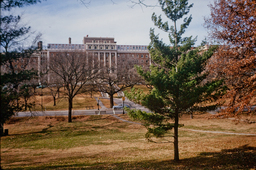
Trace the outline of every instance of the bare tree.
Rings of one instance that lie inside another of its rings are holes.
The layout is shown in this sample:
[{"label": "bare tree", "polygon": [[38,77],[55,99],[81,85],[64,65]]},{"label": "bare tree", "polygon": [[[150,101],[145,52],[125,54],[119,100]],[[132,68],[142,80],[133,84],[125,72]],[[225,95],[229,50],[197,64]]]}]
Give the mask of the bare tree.
[{"label": "bare tree", "polygon": [[22,99],[23,97],[24,103],[22,106],[24,106],[24,110],[26,111],[27,109],[31,110],[31,109],[34,105],[36,103],[32,102],[34,103],[30,103],[28,102],[30,98],[34,95],[34,93],[30,85],[24,84],[20,87],[19,91],[19,95]]},{"label": "bare tree", "polygon": [[123,91],[125,89],[129,87],[133,87],[136,84],[140,83],[141,80],[134,68],[128,68],[118,69],[114,66],[115,67],[109,67],[105,66],[107,67],[103,67],[100,71],[99,77],[96,82],[98,90],[101,92],[108,94],[110,98],[110,107],[112,108],[114,104],[113,97],[115,96],[113,95]]},{"label": "bare tree", "polygon": [[63,87],[63,83],[64,84],[62,79],[58,76],[57,77],[53,77],[55,78],[51,81],[46,83],[47,88],[49,89],[51,94],[53,98],[54,103],[53,106],[56,106],[56,100],[58,96],[59,98],[60,88]]},{"label": "bare tree", "polygon": [[[85,52],[71,51],[66,51],[64,52],[57,52],[52,55],[50,59],[49,66],[49,70],[50,82],[57,77],[60,78],[64,85],[65,89],[64,93],[68,96],[69,109],[68,110],[68,122],[72,122],[72,103],[74,98],[80,91],[83,87],[94,79],[98,73],[97,68],[93,67],[92,60],[87,56]],[[97,64],[94,65],[97,66]]]}]

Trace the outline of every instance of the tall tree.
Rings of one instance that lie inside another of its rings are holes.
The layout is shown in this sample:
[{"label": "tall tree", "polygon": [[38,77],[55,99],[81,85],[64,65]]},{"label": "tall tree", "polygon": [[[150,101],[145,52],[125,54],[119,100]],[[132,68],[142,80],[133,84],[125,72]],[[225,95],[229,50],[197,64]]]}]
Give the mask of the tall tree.
[{"label": "tall tree", "polygon": [[[20,20],[20,16],[5,15],[4,12],[9,11],[16,7],[20,7],[40,2],[40,0],[0,0],[0,8],[1,12],[0,21],[0,38],[1,36],[0,47],[1,51],[0,62],[1,71],[0,76],[0,90],[1,94],[0,101],[1,106],[0,117],[0,144],[1,142],[1,136],[3,132],[3,124],[17,111],[21,110],[21,107],[14,101],[18,101],[19,97],[18,91],[18,87],[20,83],[30,79],[33,77],[34,73],[27,70],[23,70],[21,71],[15,70],[15,65],[12,64],[17,60],[21,58],[25,58],[30,57],[33,50],[33,48],[26,49],[22,48],[18,48],[20,44],[25,37],[30,34],[30,27],[23,27],[18,25]],[[3,72],[3,67],[8,65],[10,69],[6,72]],[[1,166],[1,155],[0,158],[0,169],[2,169]]]},{"label": "tall tree", "polygon": [[[0,83],[1,87],[1,107],[7,109],[2,109],[0,122],[1,120],[1,125],[11,116],[17,111],[19,111],[23,108],[19,105],[19,97],[20,99],[19,90],[20,86],[26,81],[34,77],[38,73],[32,70],[29,70],[26,68],[27,62],[30,58],[36,49],[33,45],[35,44],[35,41],[32,42],[32,46],[25,48],[23,46],[25,42],[27,43],[32,33],[29,27],[22,26],[20,23],[21,18],[20,16],[4,15],[4,12],[14,7],[20,7],[29,4],[30,1],[9,1],[1,1],[1,29],[0,27],[1,36],[0,34],[1,40],[0,44],[1,46],[1,62],[0,60],[1,68],[1,79]],[[37,35],[34,40],[38,39]],[[21,68],[18,63],[23,66]],[[2,106],[3,103],[6,106]]]},{"label": "tall tree", "polygon": [[211,14],[209,18],[205,20],[205,25],[210,31],[210,37],[222,45],[217,52],[209,66],[210,69],[215,76],[225,78],[226,83],[229,88],[228,92],[225,96],[226,101],[230,101],[227,106],[230,106],[218,115],[222,117],[231,116],[237,116],[247,107],[250,113],[251,100],[256,96],[256,46],[256,0],[220,0],[214,2],[214,4],[210,5],[211,10]]},{"label": "tall tree", "polygon": [[[146,71],[142,68],[138,67],[138,72],[145,80],[148,84],[154,87],[149,94],[143,95],[139,92],[137,93],[133,91],[133,95],[128,95],[128,98],[141,103],[153,112],[149,113],[138,110],[129,110],[128,113],[133,119],[141,120],[148,131],[146,134],[147,139],[153,135],[157,137],[162,137],[173,128],[174,130],[174,160],[179,162],[178,137],[179,116],[184,113],[191,111],[212,109],[216,107],[215,105],[199,107],[198,103],[209,101],[213,100],[222,93],[222,88],[220,88],[222,81],[205,81],[208,72],[204,69],[207,61],[212,55],[215,49],[213,46],[208,50],[201,50],[204,48],[192,48],[196,40],[191,37],[182,37],[182,36],[192,20],[192,16],[185,17],[189,12],[193,4],[188,5],[188,0],[158,0],[159,3],[166,17],[172,21],[174,25],[170,26],[168,22],[163,22],[161,16],[157,16],[154,12],[152,19],[155,25],[162,30],[169,33],[170,42],[172,46],[164,44],[154,32],[153,28],[150,31],[150,36],[151,42],[149,46],[152,62],[153,63],[150,68],[150,71]],[[183,22],[178,30],[177,26],[177,21],[183,18]],[[174,119],[174,123],[170,123],[170,119]],[[141,97],[141,101],[137,100]]]},{"label": "tall tree", "polygon": [[[72,122],[72,116],[73,100],[74,98],[81,90],[85,86],[89,83],[96,78],[96,76],[98,73],[97,68],[92,66],[92,60],[88,58],[87,54],[85,52],[71,51],[67,51],[63,52],[57,52],[51,56],[49,64],[49,83],[54,81],[53,80],[57,76],[60,81],[58,81],[58,84],[64,84],[65,89],[65,93],[68,97],[68,104],[69,102],[68,111],[68,122]],[[98,65],[94,63],[96,67],[96,65]]]}]

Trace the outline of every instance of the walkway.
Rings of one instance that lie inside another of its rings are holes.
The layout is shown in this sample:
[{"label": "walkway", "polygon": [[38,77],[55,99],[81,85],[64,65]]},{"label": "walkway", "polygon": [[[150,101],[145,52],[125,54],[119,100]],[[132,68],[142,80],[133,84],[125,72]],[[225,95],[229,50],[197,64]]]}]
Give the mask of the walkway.
[{"label": "walkway", "polygon": [[[107,107],[106,108],[102,102],[101,102],[100,98],[96,97],[94,97],[97,103],[99,102],[99,106],[102,107],[100,108],[104,110],[108,108]],[[97,100],[98,98],[99,100],[100,101]]]},{"label": "walkway", "polygon": [[[195,132],[208,133],[223,134],[231,135],[235,135],[250,136],[256,136],[256,134],[240,133],[229,132],[215,131],[200,130],[188,129],[184,128],[180,128],[180,130],[191,131]],[[123,119],[116,115],[111,115],[114,117],[124,122],[135,124],[142,125],[141,123],[134,122]]]},{"label": "walkway", "polygon": [[[37,116],[46,116],[67,115],[67,111],[45,111],[41,112],[40,111],[32,113],[30,112],[21,112],[17,113],[17,117]],[[123,110],[115,111],[113,114],[113,110],[106,107],[104,105],[99,98],[99,104],[101,107],[100,111],[101,110],[107,111],[106,112],[105,114],[109,114],[118,119],[124,122],[134,124],[143,125],[140,123],[134,122],[123,119],[116,115],[114,114],[122,114]],[[256,134],[238,133],[229,132],[215,131],[196,130],[192,129],[181,128],[181,130],[194,131],[194,132],[209,133],[221,134],[234,135],[254,136],[256,136]],[[133,109],[135,109],[150,112],[148,109],[138,104],[136,104],[126,98],[124,103],[128,105]],[[72,113],[74,115],[95,115],[95,111],[98,111],[95,109],[93,110],[73,110]],[[121,98],[114,98],[114,102],[117,104],[122,104],[123,102]],[[95,99],[98,103],[97,97],[95,97]],[[256,109],[254,105],[252,109]],[[213,114],[215,113],[210,113]]]}]

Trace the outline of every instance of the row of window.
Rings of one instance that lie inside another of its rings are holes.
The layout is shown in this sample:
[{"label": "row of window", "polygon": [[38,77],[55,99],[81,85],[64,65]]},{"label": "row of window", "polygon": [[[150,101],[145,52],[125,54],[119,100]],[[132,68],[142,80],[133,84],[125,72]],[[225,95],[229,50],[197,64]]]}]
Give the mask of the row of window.
[{"label": "row of window", "polygon": [[[107,43],[106,39],[105,41],[101,41],[97,40],[99,41],[93,40],[92,39],[92,43]],[[108,41],[108,43],[111,43],[111,41]]]},{"label": "row of window", "polygon": [[[136,63],[141,63],[139,62],[144,63],[144,60],[134,60],[131,62]],[[148,60],[146,60],[145,63],[148,63]],[[122,60],[122,62],[127,62],[124,60]]]},{"label": "row of window", "polygon": [[116,46],[119,47],[116,49],[121,50],[147,50],[147,46],[138,46],[126,45],[128,46],[124,45],[120,45]]},{"label": "row of window", "polygon": [[84,49],[84,45],[76,44],[49,44],[48,47],[50,49]]},{"label": "row of window", "polygon": [[106,47],[102,46],[92,45],[88,45],[88,49],[97,49],[95,50],[99,49],[102,50],[104,49],[108,50],[109,49],[114,50],[115,48],[115,46],[104,46]]},{"label": "row of window", "polygon": [[[105,56],[108,57],[110,55],[109,53],[105,53]],[[95,55],[97,58],[98,54],[99,53],[94,53],[94,57]],[[113,53],[111,53],[111,56],[114,57],[115,57],[115,54]],[[100,57],[104,57],[104,53],[103,55],[101,52]]]},{"label": "row of window", "polygon": [[[138,57],[143,58],[144,58],[144,55],[142,53],[141,55],[137,54],[137,58],[140,58]],[[125,55],[123,53],[122,58],[125,58]],[[145,58],[148,58],[148,55],[145,55]],[[134,54],[132,54],[132,58],[134,58]],[[118,57],[120,57],[120,54],[118,54]],[[129,55],[128,56],[129,58]]]}]

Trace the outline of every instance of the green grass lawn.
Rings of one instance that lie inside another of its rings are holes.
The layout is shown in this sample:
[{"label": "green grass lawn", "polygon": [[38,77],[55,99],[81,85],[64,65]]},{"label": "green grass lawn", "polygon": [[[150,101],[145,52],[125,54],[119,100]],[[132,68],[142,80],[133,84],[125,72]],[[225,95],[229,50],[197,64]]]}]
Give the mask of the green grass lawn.
[{"label": "green grass lawn", "polygon": [[[72,123],[67,123],[67,117],[45,117],[23,118],[14,118],[4,127],[9,129],[10,136],[2,137],[1,149],[2,165],[3,169],[256,169],[256,136],[243,136],[201,133],[187,131],[186,128],[190,128],[208,130],[218,130],[251,133],[256,133],[255,124],[247,124],[243,123],[239,124],[229,120],[206,119],[206,115],[195,115],[195,119],[190,120],[188,116],[182,116],[181,121],[185,126],[179,130],[179,142],[180,162],[173,162],[173,143],[172,134],[168,134],[164,139],[152,139],[156,142],[149,142],[143,137],[146,131],[143,126],[122,122],[118,120],[110,115],[99,115],[95,116],[78,116],[74,118]],[[119,115],[125,119],[130,119],[125,115]]]}]

